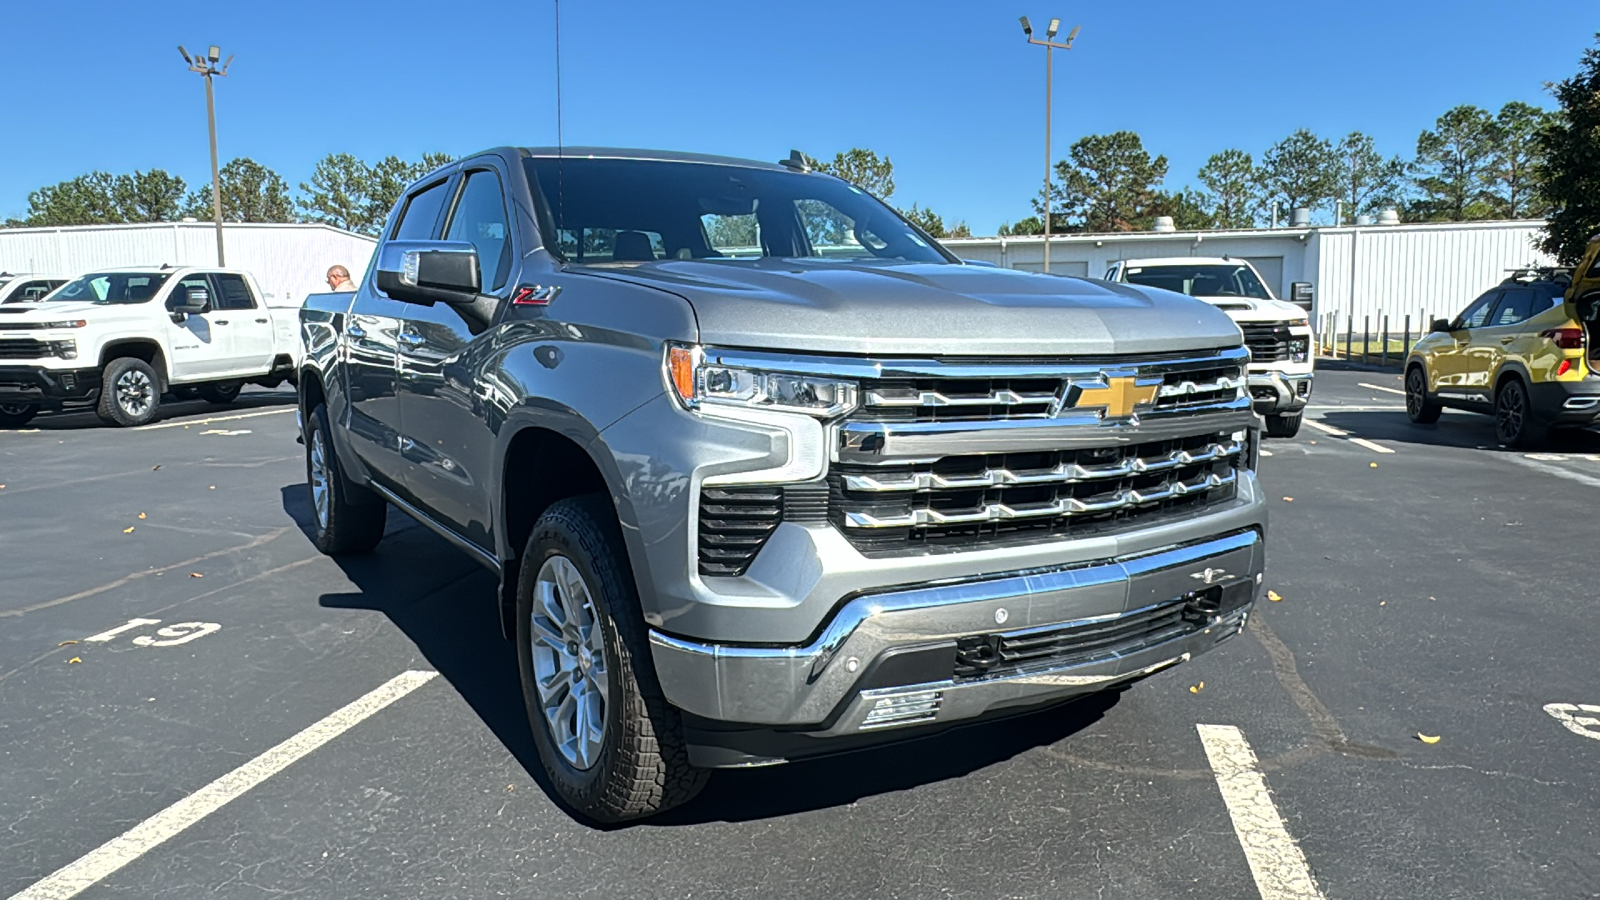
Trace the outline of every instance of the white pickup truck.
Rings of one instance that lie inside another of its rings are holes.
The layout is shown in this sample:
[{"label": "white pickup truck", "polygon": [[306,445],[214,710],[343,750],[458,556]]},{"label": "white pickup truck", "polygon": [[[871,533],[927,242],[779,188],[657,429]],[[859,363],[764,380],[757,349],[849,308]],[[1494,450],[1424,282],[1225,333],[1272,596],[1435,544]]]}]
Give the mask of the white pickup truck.
[{"label": "white pickup truck", "polygon": [[1252,265],[1247,260],[1225,257],[1169,257],[1120,260],[1106,272],[1105,280],[1157,287],[1200,298],[1226,312],[1239,326],[1251,355],[1247,379],[1255,410],[1265,416],[1268,436],[1291,437],[1298,433],[1313,387],[1314,363],[1311,351],[1313,336],[1305,309],[1274,297]]},{"label": "white pickup truck", "polygon": [[70,276],[44,273],[18,273],[0,272],[0,304],[36,302],[40,300],[46,295],[71,280]]},{"label": "white pickup truck", "polygon": [[230,403],[246,383],[274,386],[293,377],[299,360],[298,309],[268,309],[252,277],[244,271],[207,267],[132,267],[88,273],[55,289],[40,302],[0,305],[0,427],[21,427],[42,409],[92,407],[107,424],[132,427],[152,421],[165,392],[193,393],[213,403]]}]

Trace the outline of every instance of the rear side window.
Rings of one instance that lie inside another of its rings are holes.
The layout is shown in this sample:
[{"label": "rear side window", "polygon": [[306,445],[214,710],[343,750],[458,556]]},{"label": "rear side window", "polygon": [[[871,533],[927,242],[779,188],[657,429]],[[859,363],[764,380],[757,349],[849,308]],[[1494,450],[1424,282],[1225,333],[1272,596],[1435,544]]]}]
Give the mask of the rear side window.
[{"label": "rear side window", "polygon": [[1507,326],[1517,324],[1531,317],[1535,312],[1534,306],[1535,296],[1531,290],[1523,289],[1512,289],[1504,292],[1501,300],[1489,322],[1489,326]]},{"label": "rear side window", "polygon": [[426,240],[433,237],[439,214],[447,198],[446,181],[440,181],[409,197],[391,239],[399,240]]},{"label": "rear side window", "polygon": [[[509,272],[511,244],[508,238],[508,227],[498,174],[491,170],[480,170],[469,173],[462,189],[445,236],[445,240],[470,242],[476,248],[485,290],[495,290],[504,285]],[[648,237],[643,239],[643,250],[638,248],[639,240],[630,236],[627,249],[649,253]]]},{"label": "rear side window", "polygon": [[218,286],[212,302],[213,309],[232,310],[247,310],[256,308],[255,301],[243,277],[237,274],[219,273],[212,276]]}]

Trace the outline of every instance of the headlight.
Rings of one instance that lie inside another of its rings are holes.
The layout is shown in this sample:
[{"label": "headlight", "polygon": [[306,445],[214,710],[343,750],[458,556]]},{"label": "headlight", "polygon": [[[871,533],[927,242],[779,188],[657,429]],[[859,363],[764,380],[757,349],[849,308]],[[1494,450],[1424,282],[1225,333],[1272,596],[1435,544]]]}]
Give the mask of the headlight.
[{"label": "headlight", "polygon": [[1290,327],[1307,327],[1310,325],[1307,317],[1302,316],[1288,319],[1286,324]]},{"label": "headlight", "polygon": [[87,321],[81,320],[66,320],[42,323],[39,327],[43,329],[59,329],[79,328],[86,327]]},{"label": "headlight", "polygon": [[669,344],[666,360],[666,379],[684,408],[695,409],[704,403],[802,413],[821,418],[832,418],[854,410],[858,403],[858,389],[853,382],[810,375],[774,372],[716,364],[707,361],[703,348]]}]

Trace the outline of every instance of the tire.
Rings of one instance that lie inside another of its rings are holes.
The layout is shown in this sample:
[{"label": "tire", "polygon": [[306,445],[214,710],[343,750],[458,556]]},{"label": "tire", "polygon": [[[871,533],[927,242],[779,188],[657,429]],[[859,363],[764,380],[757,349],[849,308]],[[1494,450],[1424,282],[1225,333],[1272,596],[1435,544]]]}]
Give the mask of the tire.
[{"label": "tire", "polygon": [[1511,377],[1503,381],[1495,396],[1495,430],[1498,443],[1503,447],[1530,448],[1540,446],[1547,436],[1548,428],[1536,420],[1527,388],[1519,378]]},{"label": "tire", "polygon": [[1442,406],[1428,396],[1426,372],[1421,365],[1414,365],[1407,370],[1404,383],[1407,415],[1414,424],[1435,424],[1442,414]]},{"label": "tire", "polygon": [[332,442],[326,405],[318,405],[307,420],[306,449],[307,482],[313,514],[313,541],[318,550],[327,555],[349,555],[369,552],[382,540],[386,522],[387,504],[381,497],[362,487],[354,485],[343,471]]},{"label": "tire", "polygon": [[[525,548],[517,585],[516,648],[526,709],[540,758],[560,799],[580,814],[598,822],[615,823],[649,816],[691,800],[702,789],[710,773],[689,765],[679,713],[664,699],[654,670],[633,579],[613,509],[604,494],[558,500],[539,518]],[[587,720],[586,740],[578,740],[578,723]],[[596,719],[600,736],[592,734]]]},{"label": "tire", "polygon": [[237,398],[243,386],[242,382],[232,381],[228,382],[215,382],[203,384],[198,387],[198,396],[209,403],[217,405],[227,405],[233,403]]},{"label": "tire", "polygon": [[1298,434],[1303,420],[1303,411],[1294,413],[1270,415],[1266,417],[1266,433],[1269,437],[1278,438],[1292,438]]},{"label": "tire", "polygon": [[140,359],[128,357],[110,360],[103,370],[100,396],[96,408],[97,416],[107,424],[123,427],[132,427],[147,424],[155,418],[162,393],[159,375],[151,365]]},{"label": "tire", "polygon": [[33,419],[39,411],[37,405],[27,404],[11,404],[0,404],[0,428],[21,428]]}]

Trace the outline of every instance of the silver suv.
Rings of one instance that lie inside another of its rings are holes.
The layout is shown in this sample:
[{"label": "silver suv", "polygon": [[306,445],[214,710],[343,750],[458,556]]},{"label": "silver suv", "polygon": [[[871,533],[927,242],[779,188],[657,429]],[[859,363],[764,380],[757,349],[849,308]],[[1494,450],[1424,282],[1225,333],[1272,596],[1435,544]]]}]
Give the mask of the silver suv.
[{"label": "silver suv", "polygon": [[494,150],[456,162],[415,183],[392,214],[359,292],[311,296],[302,315],[306,362],[299,387],[317,546],[331,554],[367,551],[379,542],[389,504],[406,511],[501,577],[500,619],[520,658],[522,689],[542,761],[559,796],[581,814],[607,822],[645,816],[693,797],[711,768],[762,765],[889,740],[1119,686],[1185,661],[1241,630],[1260,583],[1266,513],[1254,473],[1260,425],[1245,387],[1248,352],[1223,311],[1168,291],[965,265],[878,200],[793,158],[781,164],[665,153],[574,148]]}]

